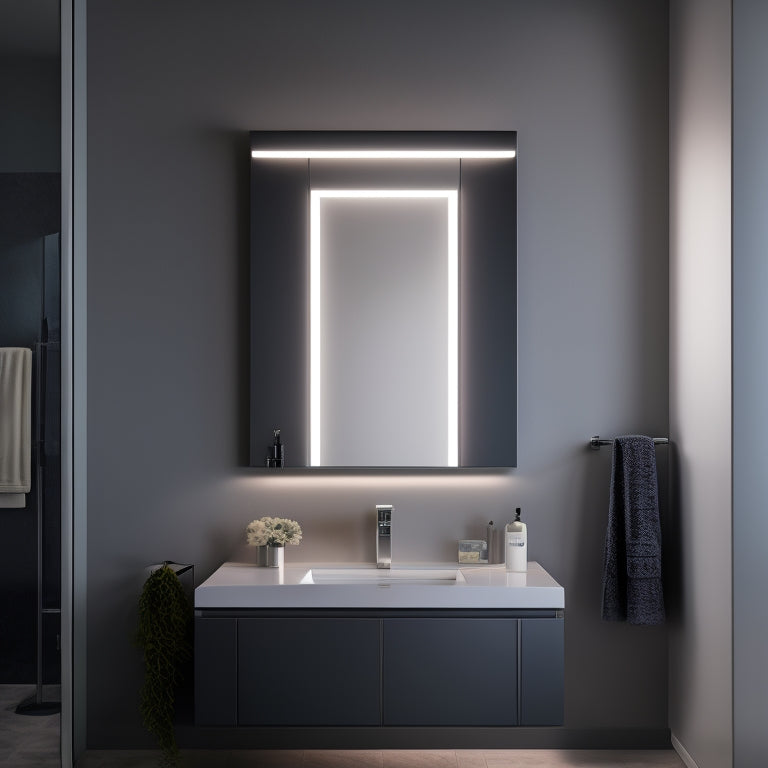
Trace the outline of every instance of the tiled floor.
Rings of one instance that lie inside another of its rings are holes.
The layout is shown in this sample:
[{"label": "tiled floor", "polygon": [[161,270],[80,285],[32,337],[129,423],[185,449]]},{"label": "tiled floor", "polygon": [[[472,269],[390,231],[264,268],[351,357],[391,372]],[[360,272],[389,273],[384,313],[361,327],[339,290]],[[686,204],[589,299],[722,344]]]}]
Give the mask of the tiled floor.
[{"label": "tiled floor", "polygon": [[[0,765],[4,768],[60,768],[60,715],[20,715],[15,712],[17,705],[35,693],[35,687],[31,685],[0,685]],[[46,686],[44,690],[44,701],[55,700],[60,696],[58,686]]]},{"label": "tiled floor", "polygon": [[[610,750],[350,750],[343,751],[325,750],[197,750],[184,752],[180,768],[613,768],[685,768],[682,762],[673,750],[614,751]],[[0,688],[0,765],[4,768],[59,768],[60,720],[59,715],[39,716],[16,715],[16,705],[34,693],[34,686],[4,686]],[[78,763],[78,768],[158,768],[160,753],[144,750],[127,751],[89,751]],[[59,691],[46,689],[45,699],[55,699]]]},{"label": "tiled floor", "polygon": [[[682,761],[673,750],[438,750],[386,750],[342,751],[326,750],[224,751],[200,750],[183,753],[181,768],[613,768],[684,768]],[[157,753],[144,751],[90,751],[78,764],[78,768],[158,768]]]},{"label": "tiled floor", "polygon": [[[614,768],[685,768],[682,762],[673,750],[455,750],[303,750],[197,750],[183,752],[180,768]],[[17,715],[14,711],[18,703],[34,693],[34,686],[4,686],[0,687],[0,765],[4,768],[59,768],[60,720],[59,715],[39,716]],[[159,752],[144,750],[127,751],[89,751],[78,763],[78,768],[158,768]],[[46,690],[46,699],[55,699],[59,692]]]},{"label": "tiled floor", "polygon": [[[614,768],[684,768],[684,764],[673,750],[351,750],[340,751],[328,750],[197,750],[184,752],[180,768]],[[16,715],[16,705],[34,693],[34,686],[1,685],[0,690],[0,765],[4,768],[60,768],[60,715],[36,716]],[[89,751],[78,763],[78,768],[157,768],[159,753],[145,750],[121,751]],[[59,691],[46,689],[45,700],[57,698]]]}]

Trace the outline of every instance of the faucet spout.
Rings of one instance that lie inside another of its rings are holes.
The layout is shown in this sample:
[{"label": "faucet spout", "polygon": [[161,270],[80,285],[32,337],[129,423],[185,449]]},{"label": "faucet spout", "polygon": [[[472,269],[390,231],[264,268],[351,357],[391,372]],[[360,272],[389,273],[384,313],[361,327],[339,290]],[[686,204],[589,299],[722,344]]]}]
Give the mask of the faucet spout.
[{"label": "faucet spout", "polygon": [[391,532],[393,505],[376,505],[377,519],[376,551],[377,563],[377,568],[390,568],[392,560]]}]

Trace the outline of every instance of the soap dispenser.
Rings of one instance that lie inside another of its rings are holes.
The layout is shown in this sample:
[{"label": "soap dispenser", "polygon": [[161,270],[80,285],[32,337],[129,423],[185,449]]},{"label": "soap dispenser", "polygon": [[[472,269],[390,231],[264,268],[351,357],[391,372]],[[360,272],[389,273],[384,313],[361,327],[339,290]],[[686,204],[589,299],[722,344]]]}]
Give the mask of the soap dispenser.
[{"label": "soap dispenser", "polygon": [[507,571],[516,572],[527,572],[527,528],[526,524],[520,521],[521,509],[517,507],[515,521],[505,526],[505,566]]}]

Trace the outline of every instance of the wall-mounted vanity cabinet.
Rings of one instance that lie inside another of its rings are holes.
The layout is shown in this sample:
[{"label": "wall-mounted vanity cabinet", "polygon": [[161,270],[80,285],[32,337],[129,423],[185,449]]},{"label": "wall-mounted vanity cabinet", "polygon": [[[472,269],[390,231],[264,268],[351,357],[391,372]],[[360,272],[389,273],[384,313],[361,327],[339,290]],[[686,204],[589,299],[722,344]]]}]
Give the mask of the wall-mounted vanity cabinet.
[{"label": "wall-mounted vanity cabinet", "polygon": [[561,725],[563,716],[563,618],[555,611],[521,612],[507,611],[389,612],[384,615],[331,610],[300,614],[264,612],[235,616],[196,616],[195,685],[196,721],[197,725],[240,726],[528,726]]},{"label": "wall-mounted vanity cabinet", "polygon": [[251,368],[250,405],[251,465],[263,467],[274,428],[281,429],[287,467],[508,467],[516,465],[517,385],[517,215],[516,132],[252,132],[251,137]]},{"label": "wall-mounted vanity cabinet", "polygon": [[[196,591],[195,641],[195,705],[197,725],[216,726],[555,726],[563,723],[564,622],[562,589],[536,564],[511,587],[503,571],[462,570],[468,579],[459,586],[334,587],[323,588],[300,578],[306,567],[287,571],[270,591],[267,580],[280,578],[258,569],[228,564]],[[491,605],[497,607],[393,607],[416,602]],[[552,607],[511,607],[516,603],[523,606],[549,603]],[[325,602],[349,607],[320,607]],[[368,593],[372,607],[362,606]]]}]

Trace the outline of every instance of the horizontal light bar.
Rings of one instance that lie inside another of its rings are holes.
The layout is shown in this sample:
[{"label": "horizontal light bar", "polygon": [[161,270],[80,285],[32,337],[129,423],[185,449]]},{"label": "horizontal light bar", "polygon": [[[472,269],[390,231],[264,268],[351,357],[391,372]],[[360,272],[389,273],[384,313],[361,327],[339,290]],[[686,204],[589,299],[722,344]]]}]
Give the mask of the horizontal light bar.
[{"label": "horizontal light bar", "polygon": [[387,149],[376,150],[370,149],[356,150],[274,149],[252,150],[252,158],[257,159],[348,159],[352,160],[367,159],[392,159],[413,160],[446,159],[510,159],[516,157],[516,152],[512,150],[466,150],[462,149],[448,150],[409,150]]},{"label": "horizontal light bar", "polygon": [[457,197],[458,193],[457,189],[435,189],[431,190],[407,189],[311,189],[311,199],[337,198],[448,198]]}]

